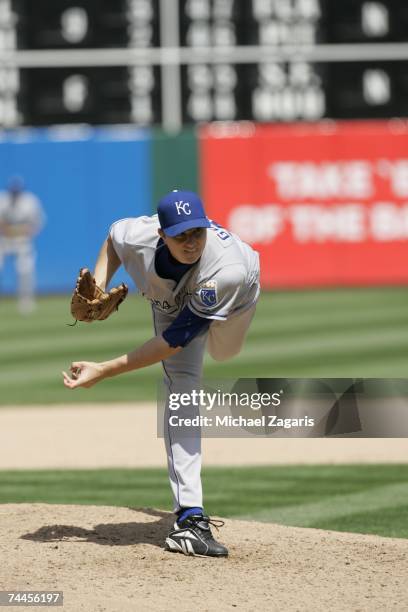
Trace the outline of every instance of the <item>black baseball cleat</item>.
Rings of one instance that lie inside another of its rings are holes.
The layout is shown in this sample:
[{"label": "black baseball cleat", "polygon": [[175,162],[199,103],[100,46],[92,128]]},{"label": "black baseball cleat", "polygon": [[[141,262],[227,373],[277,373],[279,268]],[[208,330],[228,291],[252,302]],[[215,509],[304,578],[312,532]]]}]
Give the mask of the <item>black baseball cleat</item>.
[{"label": "black baseball cleat", "polygon": [[173,552],[180,552],[186,555],[197,556],[224,557],[228,557],[228,549],[214,539],[210,527],[211,524],[217,528],[224,525],[224,521],[211,520],[208,516],[198,515],[191,515],[186,518],[180,523],[175,523],[173,528],[166,539],[166,549]]}]

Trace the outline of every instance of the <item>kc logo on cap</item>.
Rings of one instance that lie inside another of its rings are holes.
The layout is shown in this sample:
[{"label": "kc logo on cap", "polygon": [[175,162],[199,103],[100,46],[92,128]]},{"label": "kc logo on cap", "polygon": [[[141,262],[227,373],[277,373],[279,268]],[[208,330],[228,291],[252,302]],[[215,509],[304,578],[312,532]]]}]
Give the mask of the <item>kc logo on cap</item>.
[{"label": "kc logo on cap", "polygon": [[184,202],[184,204],[182,199],[181,201],[177,202],[176,200],[175,205],[177,210],[177,214],[179,215],[181,214],[181,210],[185,215],[190,215],[191,213],[190,205],[188,202]]},{"label": "kc logo on cap", "polygon": [[160,226],[167,236],[173,237],[194,228],[208,228],[212,226],[205,213],[203,204],[199,196],[195,192],[175,190],[165,195],[159,202],[157,209]]}]

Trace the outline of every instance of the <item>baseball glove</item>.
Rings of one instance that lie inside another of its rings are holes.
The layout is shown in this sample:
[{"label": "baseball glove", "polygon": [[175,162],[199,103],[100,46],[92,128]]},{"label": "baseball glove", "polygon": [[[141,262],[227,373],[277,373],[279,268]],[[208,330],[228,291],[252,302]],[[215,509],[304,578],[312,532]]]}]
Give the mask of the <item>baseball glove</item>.
[{"label": "baseball glove", "polygon": [[103,320],[109,317],[116,310],[126,297],[128,292],[128,287],[123,283],[119,286],[111,289],[109,293],[105,292],[97,285],[95,280],[90,271],[86,268],[81,268],[72,297],[71,302],[71,314],[77,320],[87,322],[91,322],[95,320]]}]

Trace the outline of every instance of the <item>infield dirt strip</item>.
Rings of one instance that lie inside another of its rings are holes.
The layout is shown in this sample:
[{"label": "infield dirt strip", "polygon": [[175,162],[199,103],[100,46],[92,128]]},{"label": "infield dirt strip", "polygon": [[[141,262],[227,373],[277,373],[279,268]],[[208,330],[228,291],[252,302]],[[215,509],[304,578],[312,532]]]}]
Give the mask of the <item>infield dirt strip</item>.
[{"label": "infield dirt strip", "polygon": [[15,590],[63,590],[64,596],[64,610],[93,612],[166,611],[173,608],[183,611],[246,610],[374,611],[407,609],[408,589],[406,578],[408,570],[408,541],[390,538],[287,527],[271,524],[250,523],[228,519],[218,537],[229,545],[230,557],[226,559],[193,558],[162,550],[163,540],[173,519],[172,514],[150,509],[141,510],[98,506],[61,506],[41,504],[7,504],[0,506],[2,531],[0,542],[0,582],[3,588]]},{"label": "infield dirt strip", "polygon": [[[2,436],[0,448],[0,469],[104,468],[109,467],[165,467],[166,461],[163,439],[157,437],[156,408],[154,404],[117,404],[92,405],[86,404],[10,407],[0,406],[0,429]],[[239,465],[300,464],[385,463],[406,463],[408,459],[408,438],[347,439],[311,438],[204,438],[203,443],[203,465]]]}]

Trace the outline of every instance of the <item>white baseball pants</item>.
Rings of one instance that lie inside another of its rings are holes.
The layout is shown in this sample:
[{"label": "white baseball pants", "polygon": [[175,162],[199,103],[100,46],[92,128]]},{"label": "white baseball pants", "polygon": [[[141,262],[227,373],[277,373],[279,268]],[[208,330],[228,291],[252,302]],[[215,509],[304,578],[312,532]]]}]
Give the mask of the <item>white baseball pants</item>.
[{"label": "white baseball pants", "polygon": [[34,302],[35,268],[35,254],[31,239],[25,238],[0,238],[0,270],[2,269],[5,257],[11,255],[16,258],[16,269],[18,280],[18,298],[20,311],[24,313],[28,312],[33,308]]},{"label": "white baseball pants", "polygon": [[[204,355],[206,347],[213,358],[220,361],[230,358],[239,353],[243,344],[250,324],[255,313],[256,304],[241,314],[231,317],[225,321],[214,321],[206,332],[197,336],[181,351],[163,362],[164,380],[167,396],[171,393],[189,393],[194,389],[200,389]],[[201,432],[199,427],[190,427],[186,431],[179,427],[170,427],[168,421],[172,413],[166,400],[164,420],[164,435],[170,483],[173,496],[173,507],[175,512],[182,507],[203,507],[203,500],[201,480]],[[171,323],[175,318],[153,309],[153,316],[156,335],[160,335]],[[194,405],[181,406],[177,411],[178,417],[194,418],[199,415],[199,407]]]}]

